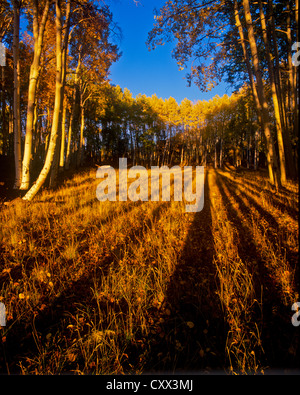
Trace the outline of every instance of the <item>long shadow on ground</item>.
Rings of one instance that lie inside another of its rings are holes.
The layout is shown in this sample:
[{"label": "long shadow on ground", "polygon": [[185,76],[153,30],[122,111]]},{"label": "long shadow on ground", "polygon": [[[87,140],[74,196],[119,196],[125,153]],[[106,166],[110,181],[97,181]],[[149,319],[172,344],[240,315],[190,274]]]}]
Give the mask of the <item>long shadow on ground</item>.
[{"label": "long shadow on ground", "polygon": [[[90,312],[96,312],[100,308],[104,315],[109,308],[118,314],[128,314],[128,302],[124,299],[117,302],[104,300],[97,303],[93,293],[94,284],[95,278],[100,285],[102,278],[106,276],[114,261],[116,252],[108,254],[103,251],[103,256],[97,256],[96,262],[82,262],[86,266],[84,272],[78,279],[70,281],[63,291],[56,296],[51,298],[45,297],[36,308],[35,311],[30,311],[26,317],[15,324],[12,332],[7,336],[7,340],[0,351],[3,351],[4,357],[2,357],[0,352],[0,374],[9,372],[14,374],[20,372],[18,364],[22,360],[23,366],[41,350],[37,349],[46,342],[46,337],[49,332],[51,333],[59,332],[61,341],[69,341],[69,331],[66,327],[66,322],[69,322],[71,317],[75,318],[79,313],[82,306],[88,306]],[[142,221],[136,229],[132,229],[127,236],[128,240],[133,240],[145,233],[145,229],[150,225],[150,217],[147,221]],[[84,360],[77,361],[65,363],[63,372],[70,371],[76,368],[77,365],[84,366]],[[163,215],[166,206],[162,204],[155,209],[152,214],[152,218],[158,219]],[[137,205],[145,204],[141,202],[136,202],[128,207],[127,214]],[[123,249],[125,241],[116,245],[116,249]],[[88,325],[82,329],[89,330]],[[65,261],[66,266],[72,263]],[[1,361],[5,361],[2,367]],[[101,323],[105,327],[106,323]],[[49,364],[48,360],[45,364]]]},{"label": "long shadow on ground", "polygon": [[216,293],[216,271],[213,261],[215,252],[214,247],[214,241],[211,229],[212,221],[208,190],[209,192],[208,180],[206,172],[205,183],[205,201],[203,210],[198,213],[185,215],[193,215],[193,222],[189,229],[178,264],[170,280],[164,301],[156,320],[155,333],[148,339],[151,349],[145,371],[166,373],[181,372],[199,372],[223,369],[224,365],[224,360],[226,336],[218,295]]},{"label": "long shadow on ground", "polygon": [[[263,184],[247,178],[242,175],[239,175],[235,172],[230,169],[226,170],[233,176],[234,182],[237,187],[241,183],[249,191],[253,194],[257,196],[265,195],[268,199],[271,205],[282,211],[287,213],[293,218],[297,218],[299,211],[295,203],[294,207],[291,205],[292,201],[296,202],[298,198],[298,193],[287,190],[285,187],[281,187],[277,195],[271,190],[263,186]],[[226,177],[228,180],[230,179]],[[264,182],[268,183],[267,181]]]},{"label": "long shadow on ground", "polygon": [[[230,221],[239,232],[238,240],[236,240],[239,254],[243,262],[247,263],[249,271],[253,273],[254,287],[256,291],[258,300],[262,292],[262,312],[253,318],[262,328],[261,339],[264,352],[263,360],[259,362],[268,368],[277,369],[298,369],[300,365],[297,356],[297,350],[299,350],[299,330],[291,324],[291,306],[285,306],[278,288],[270,276],[270,270],[267,266],[262,253],[253,241],[253,236],[248,223],[237,213],[241,212],[245,215],[250,215],[250,210],[236,193],[238,188],[233,181],[217,173],[216,183],[220,191],[227,214]],[[273,216],[257,205],[252,198],[245,194],[241,194],[260,214],[269,224],[270,233],[275,232],[278,228],[278,224]],[[234,208],[227,195],[233,197],[238,206],[238,211]],[[287,257],[293,258],[286,250],[286,252]],[[268,236],[272,242],[272,237]]]}]

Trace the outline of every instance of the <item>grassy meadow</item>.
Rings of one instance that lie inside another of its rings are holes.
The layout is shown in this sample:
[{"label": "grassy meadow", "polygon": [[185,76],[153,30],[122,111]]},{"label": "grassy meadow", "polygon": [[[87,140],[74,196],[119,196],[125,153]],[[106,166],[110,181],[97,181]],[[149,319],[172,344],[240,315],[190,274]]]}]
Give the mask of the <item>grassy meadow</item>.
[{"label": "grassy meadow", "polygon": [[0,373],[39,374],[122,374],[152,372],[199,372],[260,373],[275,369],[299,369],[299,329],[291,324],[292,304],[298,301],[298,186],[290,183],[276,193],[270,187],[265,174],[245,170],[240,173],[228,167],[222,170],[207,168],[205,172],[205,201],[203,210],[198,213],[185,213],[183,202],[99,202],[96,197],[96,169],[86,170],[73,176],[55,190],[44,189],[31,204],[18,200],[0,207],[0,301],[6,306],[6,326],[0,329]]}]

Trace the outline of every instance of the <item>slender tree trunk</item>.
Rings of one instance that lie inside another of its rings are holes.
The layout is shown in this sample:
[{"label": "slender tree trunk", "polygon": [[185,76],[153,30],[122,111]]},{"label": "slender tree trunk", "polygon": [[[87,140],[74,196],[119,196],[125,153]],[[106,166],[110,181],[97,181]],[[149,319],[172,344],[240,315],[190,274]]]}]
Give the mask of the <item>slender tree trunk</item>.
[{"label": "slender tree trunk", "polygon": [[60,160],[59,165],[60,169],[62,169],[64,168],[65,158],[65,147],[66,133],[66,129],[65,125],[66,121],[66,104],[64,100],[63,112],[62,119],[62,124],[61,128],[62,132],[61,140],[60,155]]},{"label": "slender tree trunk", "polygon": [[70,165],[70,160],[71,146],[72,130],[73,116],[73,112],[71,112],[69,116],[68,133],[67,151],[66,154],[66,169],[69,169]]},{"label": "slender tree trunk", "polygon": [[22,172],[22,182],[20,188],[22,190],[26,190],[29,188],[30,178],[30,164],[32,157],[32,145],[34,125],[34,118],[36,103],[36,99],[37,85],[40,72],[40,62],[45,28],[49,10],[50,0],[46,1],[40,26],[38,20],[38,0],[33,0],[33,26],[34,48],[33,60],[30,68],[30,72],[28,94],[28,101],[27,114],[26,129],[24,149]]},{"label": "slender tree trunk", "polygon": [[239,10],[237,0],[234,1],[235,17],[235,22],[239,32],[243,54],[246,65],[251,87],[252,92],[256,107],[257,111],[257,115],[259,120],[259,122],[262,126],[262,120],[260,104],[259,102],[257,90],[254,79],[253,73],[251,68],[251,64],[249,56],[246,45],[246,42],[244,34],[239,15]]},{"label": "slender tree trunk", "polygon": [[[288,122],[287,109],[284,100],[282,77],[280,69],[280,61],[278,48],[276,34],[276,29],[274,17],[273,6],[272,0],[268,0],[268,6],[270,18],[270,32],[272,39],[272,43],[275,63],[274,66],[274,74],[277,93],[282,124],[284,129],[283,138],[286,155],[285,155],[287,171],[289,177],[293,177],[296,172],[295,165],[295,161],[293,160],[291,140],[288,128]],[[296,29],[298,28],[298,24],[296,24]],[[296,16],[297,19],[297,13]]]},{"label": "slender tree trunk", "polygon": [[195,153],[196,157],[195,155],[196,166],[200,165],[199,164],[200,150],[200,149],[198,145],[196,145],[196,151]]},{"label": "slender tree trunk", "polygon": [[[73,92],[73,99],[72,108],[70,116],[68,135],[68,140],[66,156],[66,169],[69,169],[71,162],[71,153],[74,153],[75,147],[76,137],[74,141],[74,136],[77,136],[77,132],[78,130],[77,126],[79,122],[80,104],[80,99],[79,78],[79,74],[81,66],[81,45],[79,48],[79,56],[77,65],[75,73],[75,88]],[[71,141],[73,137],[73,142]],[[73,148],[72,146],[73,143]]]},{"label": "slender tree trunk", "polygon": [[263,128],[264,134],[266,139],[267,147],[267,154],[269,177],[271,184],[273,184],[277,187],[281,186],[280,178],[280,174],[278,166],[276,154],[274,145],[273,138],[270,127],[270,122],[268,110],[268,105],[265,94],[264,89],[262,76],[259,62],[258,53],[255,37],[250,10],[249,0],[243,0],[243,4],[248,34],[248,36],[252,58],[257,87],[257,91],[261,109]]},{"label": "slender tree trunk", "polygon": [[255,132],[254,139],[254,170],[257,170],[258,161],[258,157],[257,140],[258,136],[256,135],[259,133]]},{"label": "slender tree trunk", "polygon": [[53,160],[50,176],[50,187],[55,187],[57,182],[57,178],[59,166],[61,145],[62,131],[62,117],[64,97],[64,90],[66,78],[67,57],[69,37],[70,21],[70,0],[68,0],[66,8],[66,13],[65,24],[62,30],[64,30],[64,36],[65,37],[61,36],[62,47],[61,48],[61,72],[62,90],[60,107],[59,116],[59,122],[57,134],[57,142],[54,155]]},{"label": "slender tree trunk", "polygon": [[180,164],[183,165],[184,157],[184,143],[182,143],[181,152],[181,157]]},{"label": "slender tree trunk", "polygon": [[15,170],[15,179],[14,188],[17,189],[20,187],[21,181],[22,168],[21,149],[21,125],[20,102],[20,70],[19,47],[19,41],[20,19],[20,1],[14,0],[13,3],[14,21],[13,44],[13,52],[14,74],[14,102],[13,119],[14,141],[14,148]]},{"label": "slender tree trunk", "polygon": [[[292,62],[292,53],[290,49],[287,54],[288,66],[288,108],[287,108],[290,115],[290,120],[292,121],[293,119],[293,112],[296,105],[296,100],[297,100],[295,88],[294,83],[294,76],[296,69],[293,65]],[[291,20],[291,16],[290,14],[291,12],[289,3],[287,1],[287,38],[288,48],[292,48],[292,43]],[[294,122],[290,122],[290,129],[293,129],[293,123]]]},{"label": "slender tree trunk", "polygon": [[250,167],[250,155],[251,139],[251,134],[247,139],[247,159],[246,157],[247,161],[247,169],[251,168]]},{"label": "slender tree trunk", "polygon": [[61,123],[61,113],[59,116],[59,121],[57,133],[57,137],[55,149],[53,158],[50,172],[49,187],[52,188],[56,187],[59,164],[60,157],[61,143],[62,126]]},{"label": "slender tree trunk", "polygon": [[79,146],[77,154],[78,154],[77,159],[77,165],[80,166],[82,165],[83,159],[83,138],[85,121],[84,116],[85,116],[84,105],[81,96],[81,104],[80,102],[81,110],[81,116],[80,131]]},{"label": "slender tree trunk", "polygon": [[38,152],[41,140],[41,133],[38,133],[38,124],[40,123],[41,125],[41,121],[39,122],[38,111],[38,107],[36,106],[35,105],[34,120],[34,154],[35,156]]},{"label": "slender tree trunk", "polygon": [[170,124],[169,126],[169,141],[168,146],[167,161],[168,165],[170,162],[171,148],[171,144],[172,128]]},{"label": "slender tree trunk", "polygon": [[[292,54],[290,50],[288,52],[289,85],[290,101],[289,100],[290,110],[290,114],[292,121],[291,127],[286,130],[285,146],[287,151],[288,161],[287,160],[288,168],[288,173],[291,179],[296,179],[296,173],[295,162],[293,157],[291,141],[290,136],[290,131],[294,136],[298,136],[298,131],[297,120],[298,116],[297,93],[297,81],[296,75],[297,73],[296,66],[293,65],[292,60]],[[287,34],[288,48],[291,48],[293,43],[292,42],[291,19],[291,11],[290,6],[291,5],[287,4],[288,17],[287,18]],[[296,11],[296,20],[299,14]],[[296,25],[296,29],[298,29],[298,22]]]},{"label": "slender tree trunk", "polygon": [[278,97],[279,101],[281,118],[282,120],[282,124],[285,130],[287,129],[287,118],[286,111],[284,103],[284,99],[282,83],[282,77],[280,67],[280,63],[279,54],[276,35],[276,29],[274,17],[273,6],[272,0],[268,0],[268,6],[270,22],[270,35],[272,39],[272,44],[274,56],[274,75],[277,92]]},{"label": "slender tree trunk", "polygon": [[271,57],[271,53],[269,45],[269,41],[267,35],[267,28],[265,16],[263,11],[262,0],[259,0],[260,16],[261,23],[266,55],[269,73],[270,82],[273,102],[276,123],[277,137],[279,155],[281,183],[286,182],[286,167],[285,152],[283,138],[283,132],[284,134],[283,126],[281,120],[279,102],[277,94],[274,76],[274,71]]},{"label": "slender tree trunk", "polygon": [[13,126],[13,109],[11,105],[9,106],[8,123],[8,156],[13,156],[14,154],[14,145]]},{"label": "slender tree trunk", "polygon": [[217,166],[217,137],[215,137],[214,152],[214,167],[216,170]]},{"label": "slender tree trunk", "polygon": [[6,110],[6,99],[4,90],[5,86],[5,67],[1,65],[1,98],[0,102],[1,108],[1,120],[3,135],[3,140],[2,153],[7,155],[8,151],[9,143],[9,131],[7,127]]},{"label": "slender tree trunk", "polygon": [[[296,40],[299,44],[299,0],[296,0],[295,11],[296,31]],[[295,131],[295,136],[299,130],[299,107],[298,102],[297,103],[295,107],[294,119]],[[295,82],[294,84],[296,93],[297,101],[298,101],[299,99],[299,72],[300,68],[299,65],[296,69],[295,76]],[[296,167],[298,162],[297,160],[296,160],[295,159]],[[298,168],[296,168],[296,173],[298,172]]]},{"label": "slender tree trunk", "polygon": [[46,180],[51,168],[56,147],[59,127],[63,93],[62,68],[62,32],[61,9],[61,0],[56,0],[56,71],[56,77],[55,100],[51,132],[49,144],[45,161],[44,165],[36,181],[23,198],[23,199],[27,201],[31,201],[38,192]]},{"label": "slender tree trunk", "polygon": [[223,150],[222,137],[220,140],[220,146],[219,161],[219,167],[222,168],[223,166]]},{"label": "slender tree trunk", "polygon": [[[257,87],[255,83],[254,76],[252,71],[250,59],[246,45],[246,41],[240,19],[239,15],[239,11],[237,1],[234,1],[235,17],[235,22],[239,32],[243,54],[247,69],[249,77],[251,89],[255,104],[257,113],[258,120],[262,130],[264,130],[264,126],[262,116],[262,110],[260,101],[258,96]],[[270,180],[274,177],[271,175],[270,177],[270,170],[273,174],[272,168],[268,167]],[[255,152],[257,156],[256,159],[258,158],[257,149]],[[257,167],[258,160],[256,160],[256,165]]]},{"label": "slender tree trunk", "polygon": [[166,139],[164,147],[162,160],[162,164],[165,165],[165,160],[166,152],[167,148],[168,140]]},{"label": "slender tree trunk", "polygon": [[48,151],[49,138],[51,131],[51,127],[50,120],[51,116],[50,107],[50,100],[48,100],[47,112],[46,125],[46,131],[45,142],[44,153],[46,157],[47,149]]},{"label": "slender tree trunk", "polygon": [[132,156],[133,166],[137,165],[136,164],[136,142],[134,138],[133,139],[133,135],[132,128],[130,128],[131,141],[132,151]]}]

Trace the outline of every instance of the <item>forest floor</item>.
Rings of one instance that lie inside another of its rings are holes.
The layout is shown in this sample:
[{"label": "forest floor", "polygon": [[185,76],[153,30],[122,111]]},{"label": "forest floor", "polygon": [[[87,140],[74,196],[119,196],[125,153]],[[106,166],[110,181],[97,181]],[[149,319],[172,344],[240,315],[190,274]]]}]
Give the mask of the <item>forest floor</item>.
[{"label": "forest floor", "polygon": [[78,374],[113,374],[155,372],[208,372],[267,373],[274,370],[291,371],[300,368],[299,328],[292,325],[292,304],[299,301],[298,242],[298,185],[290,183],[276,193],[270,188],[265,173],[244,170],[239,173],[228,167],[224,169],[205,169],[204,209],[197,213],[185,213],[183,202],[99,202],[96,197],[97,180],[95,169],[76,174],[54,191],[44,189],[31,204],[21,200],[0,207],[0,301],[6,306],[6,326],[0,329],[0,373],[43,374],[73,373]]}]

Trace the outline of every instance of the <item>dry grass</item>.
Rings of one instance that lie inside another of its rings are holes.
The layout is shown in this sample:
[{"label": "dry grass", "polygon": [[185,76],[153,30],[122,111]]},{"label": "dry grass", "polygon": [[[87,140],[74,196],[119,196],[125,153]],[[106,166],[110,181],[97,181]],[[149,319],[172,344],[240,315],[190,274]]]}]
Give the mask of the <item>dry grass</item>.
[{"label": "dry grass", "polygon": [[99,374],[140,373],[147,371],[211,370],[218,369],[234,372],[260,372],[270,368],[298,368],[296,354],[299,347],[299,330],[291,325],[291,305],[300,298],[297,292],[298,226],[298,189],[292,184],[275,194],[270,190],[264,177],[250,172],[240,176],[231,170],[217,171],[211,169],[206,172],[204,210],[195,214],[185,213],[182,202],[98,202],[95,194],[98,181],[93,170],[78,174],[55,191],[45,191],[31,204],[20,202],[2,209],[0,215],[0,293],[0,301],[5,303],[7,314],[7,326],[0,329],[2,340],[0,358],[1,373],[43,374],[73,372],[79,374],[95,373]]}]

